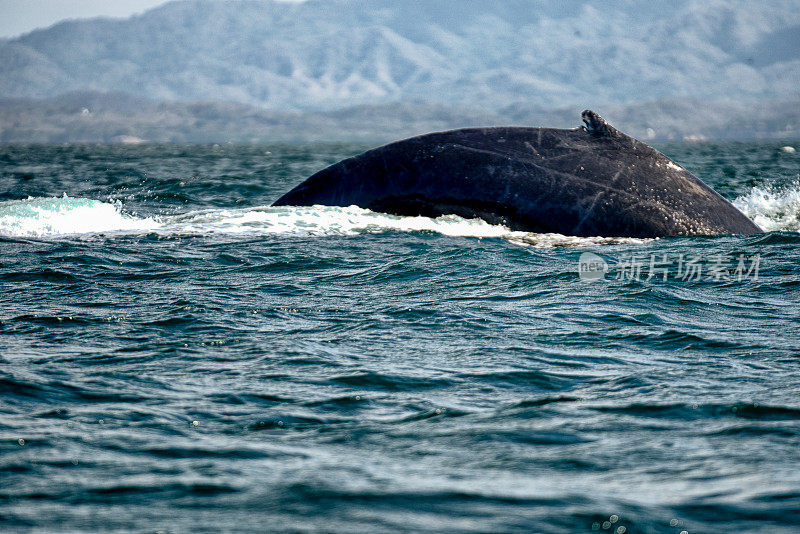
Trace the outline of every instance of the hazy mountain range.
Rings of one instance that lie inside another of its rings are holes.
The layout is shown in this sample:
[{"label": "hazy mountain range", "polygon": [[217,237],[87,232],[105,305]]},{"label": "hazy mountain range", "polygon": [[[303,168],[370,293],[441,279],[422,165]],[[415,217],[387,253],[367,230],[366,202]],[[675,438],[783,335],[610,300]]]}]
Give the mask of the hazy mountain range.
[{"label": "hazy mountain range", "polygon": [[[419,128],[494,120],[528,121],[569,110],[570,116],[590,107],[626,115],[626,109],[659,109],[701,104],[700,115],[731,113],[770,111],[755,136],[776,137],[800,129],[789,108],[785,121],[779,116],[779,103],[796,103],[800,85],[800,0],[741,1],[737,0],[559,0],[312,0],[299,4],[260,0],[198,0],[173,2],[126,20],[99,19],[68,21],[0,43],[0,139],[10,139],[9,109],[35,109],[34,99],[44,99],[39,110],[55,104],[53,98],[68,93],[73,98],[119,100],[118,92],[146,101],[137,113],[158,101],[167,101],[174,120],[189,113],[186,102],[228,102],[228,112],[281,118],[286,124],[334,121],[338,110],[348,109],[355,114],[339,121],[354,128],[352,117],[363,117],[368,131],[381,116],[390,122],[413,108]],[[652,129],[660,137],[691,135],[702,125],[671,126],[670,135],[639,120],[632,126]],[[426,114],[453,115],[449,120],[426,120]]]}]

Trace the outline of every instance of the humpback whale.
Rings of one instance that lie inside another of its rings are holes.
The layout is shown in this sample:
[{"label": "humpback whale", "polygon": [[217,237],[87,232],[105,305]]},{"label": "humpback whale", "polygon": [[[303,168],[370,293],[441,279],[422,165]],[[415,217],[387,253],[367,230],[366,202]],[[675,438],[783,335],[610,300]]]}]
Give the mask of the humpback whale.
[{"label": "humpback whale", "polygon": [[705,183],[653,148],[613,128],[595,112],[587,110],[582,113],[583,127],[572,129],[513,127],[471,128],[428,134],[388,144],[342,161],[320,171],[278,199],[273,205],[312,206],[357,206],[384,213],[436,217],[447,213],[504,225],[513,230],[581,236],[642,237],[762,233],[761,229]]}]

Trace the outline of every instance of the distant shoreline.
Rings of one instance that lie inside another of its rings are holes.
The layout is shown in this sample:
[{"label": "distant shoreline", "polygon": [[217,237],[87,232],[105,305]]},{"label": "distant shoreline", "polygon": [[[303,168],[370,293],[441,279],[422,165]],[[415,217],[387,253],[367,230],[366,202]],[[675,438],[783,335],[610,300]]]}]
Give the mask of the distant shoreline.
[{"label": "distant shoreline", "polygon": [[[369,106],[365,105],[330,111],[280,112],[249,105],[229,102],[199,101],[190,102],[149,100],[123,93],[77,92],[46,99],[0,98],[0,143],[92,143],[115,144],[164,143],[231,143],[243,144],[285,142],[381,142],[430,132],[466,127],[510,125],[570,128],[579,126],[579,108],[547,110],[519,105],[493,111],[405,102]],[[637,104],[598,106],[613,124],[645,142],[787,140],[800,139],[800,94],[791,98],[743,103],[708,102],[686,99],[659,100]]]}]

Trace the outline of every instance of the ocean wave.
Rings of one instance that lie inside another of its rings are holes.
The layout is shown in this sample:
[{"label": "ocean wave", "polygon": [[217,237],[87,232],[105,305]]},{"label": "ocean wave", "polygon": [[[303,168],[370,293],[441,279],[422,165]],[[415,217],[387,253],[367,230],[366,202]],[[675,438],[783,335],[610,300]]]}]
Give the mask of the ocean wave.
[{"label": "ocean wave", "polygon": [[754,187],[749,194],[738,197],[733,204],[747,216],[767,232],[781,231],[794,232],[800,231],[800,183],[795,183],[785,188],[761,187]]},{"label": "ocean wave", "polygon": [[0,202],[0,235],[8,237],[44,237],[80,234],[96,234],[114,232],[139,232],[157,229],[161,224],[153,218],[139,218],[123,213],[120,203],[111,203],[85,198],[72,198],[65,196],[58,198],[33,198]]},{"label": "ocean wave", "polygon": [[303,207],[261,206],[236,209],[213,209],[197,210],[178,215],[140,218],[125,212],[120,202],[110,202],[65,196],[60,198],[37,198],[0,202],[0,235],[8,237],[42,237],[111,234],[152,233],[167,235],[242,235],[345,236],[391,232],[429,232],[456,237],[493,238],[504,239],[517,245],[544,248],[564,246],[590,246],[625,243],[635,244],[650,241],[646,239],[566,236],[559,234],[540,234],[510,230],[503,226],[490,224],[480,219],[466,219],[452,214],[434,218],[415,216],[398,216],[374,212],[355,206],[344,207],[322,206]]},{"label": "ocean wave", "polygon": [[519,245],[546,248],[557,246],[584,246],[604,244],[635,243],[647,241],[641,239],[596,237],[586,238],[556,234],[538,234],[511,230],[501,225],[492,225],[481,219],[467,219],[454,215],[446,215],[435,218],[419,216],[399,216],[375,212],[355,206],[344,207],[326,206],[297,207],[275,206],[237,209],[197,211],[174,217],[162,230],[178,233],[269,234],[283,234],[308,236],[351,235],[391,232],[430,232],[456,237],[493,238],[504,239]]}]

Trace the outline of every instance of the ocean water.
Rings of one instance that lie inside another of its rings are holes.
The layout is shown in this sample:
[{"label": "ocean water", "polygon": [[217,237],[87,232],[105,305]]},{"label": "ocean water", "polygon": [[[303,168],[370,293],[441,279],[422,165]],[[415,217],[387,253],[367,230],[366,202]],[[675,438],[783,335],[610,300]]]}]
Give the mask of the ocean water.
[{"label": "ocean water", "polygon": [[315,171],[368,147],[339,144],[256,146],[0,146],[0,531],[9,532],[600,532],[612,533],[799,532],[800,506],[800,156],[772,143],[661,145],[662,151],[715,187],[769,232],[764,235],[642,239],[581,238],[528,234],[459,218],[397,217],[351,208],[270,208],[271,201]]}]

